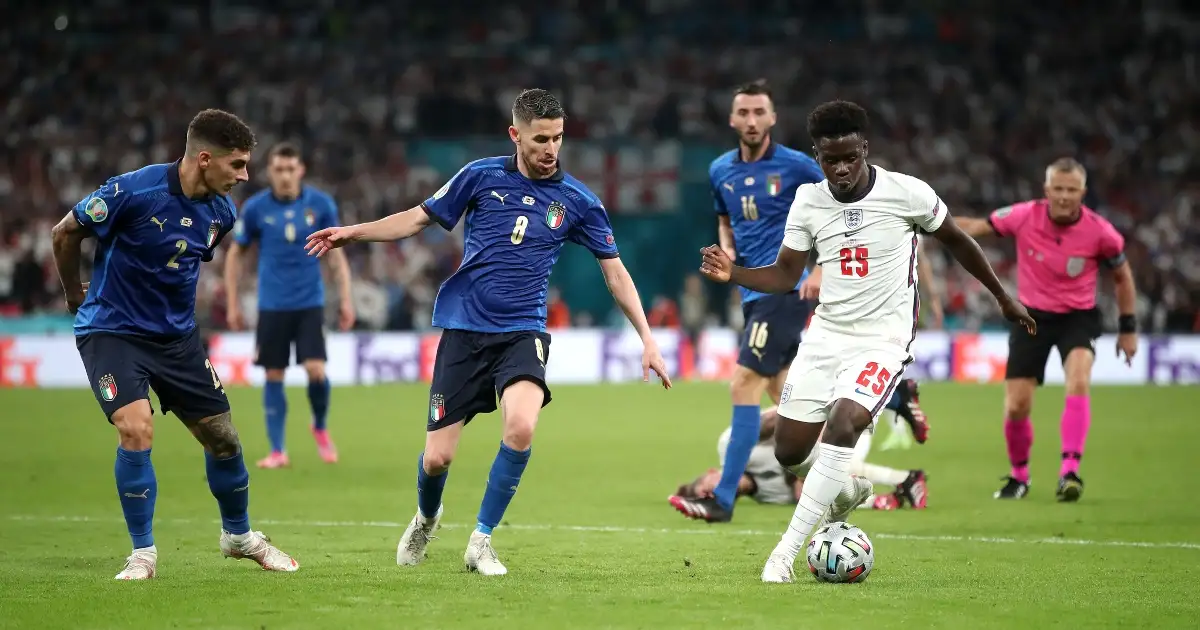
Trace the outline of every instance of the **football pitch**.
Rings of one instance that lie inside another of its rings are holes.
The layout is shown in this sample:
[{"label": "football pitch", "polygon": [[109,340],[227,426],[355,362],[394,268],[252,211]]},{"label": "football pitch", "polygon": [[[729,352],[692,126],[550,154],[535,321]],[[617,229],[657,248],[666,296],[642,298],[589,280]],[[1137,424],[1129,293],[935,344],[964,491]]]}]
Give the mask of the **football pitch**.
[{"label": "football pitch", "polygon": [[[1200,468],[1193,456],[1200,441],[1200,387],[1106,387],[1093,391],[1093,424],[1082,473],[1088,487],[1080,504],[1055,503],[1062,389],[1044,388],[1036,401],[1032,494],[1023,501],[1002,503],[991,499],[1007,467],[999,416],[1002,390],[995,386],[923,384],[922,401],[934,425],[927,445],[871,455],[877,463],[928,471],[931,503],[926,511],[856,512],[851,518],[875,543],[876,565],[867,582],[857,585],[819,585],[799,567],[796,585],[760,584],[760,569],[791,515],[791,508],[741,501],[733,525],[707,525],[684,520],[664,500],[678,485],[716,464],[715,438],[728,422],[728,393],[721,384],[681,384],[671,391],[642,384],[555,388],[555,400],[543,413],[528,471],[494,543],[510,574],[496,579],[466,573],[461,560],[502,430],[497,414],[479,418],[469,427],[447,483],[444,524],[421,567],[396,567],[395,544],[415,509],[415,469],[424,436],[428,389],[418,384],[335,389],[330,424],[343,461],[333,467],[319,462],[308,431],[304,390],[289,389],[291,470],[251,471],[251,522],[302,565],[298,574],[266,574],[255,565],[220,558],[216,504],[205,485],[203,452],[174,417],[159,417],[153,458],[159,481],[156,526],[159,577],[143,583],[113,581],[130,549],[111,478],[116,438],[87,390],[0,390],[6,446],[0,453],[0,628],[492,628],[769,628],[792,627],[1066,628],[1195,627],[1200,617],[1200,502],[1195,500]],[[233,388],[229,393],[250,465],[266,451],[259,391]]]}]

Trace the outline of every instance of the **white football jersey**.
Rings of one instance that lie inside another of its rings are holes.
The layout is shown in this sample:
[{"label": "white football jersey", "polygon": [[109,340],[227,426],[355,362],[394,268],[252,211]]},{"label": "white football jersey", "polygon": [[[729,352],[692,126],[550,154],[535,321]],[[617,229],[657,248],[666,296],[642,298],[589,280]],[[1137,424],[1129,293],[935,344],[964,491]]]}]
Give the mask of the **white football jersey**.
[{"label": "white football jersey", "polygon": [[915,337],[919,303],[916,267],[919,231],[934,232],[948,215],[944,204],[929,185],[917,178],[872,166],[872,181],[865,196],[851,203],[842,203],[835,199],[826,181],[800,186],[790,209],[783,244],[792,249],[812,252],[822,269],[819,306],[814,312],[811,326],[815,331],[826,330],[855,336],[886,340],[908,348]]}]

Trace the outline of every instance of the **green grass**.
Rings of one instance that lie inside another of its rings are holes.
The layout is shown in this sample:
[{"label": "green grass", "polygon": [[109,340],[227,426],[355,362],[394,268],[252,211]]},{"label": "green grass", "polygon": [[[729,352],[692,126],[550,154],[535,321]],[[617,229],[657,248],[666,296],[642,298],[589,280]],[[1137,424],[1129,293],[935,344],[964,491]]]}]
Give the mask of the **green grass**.
[{"label": "green grass", "polygon": [[[715,463],[715,438],[727,421],[727,389],[720,385],[682,385],[669,393],[650,386],[558,387],[542,418],[530,466],[495,543],[511,574],[492,580],[464,572],[462,555],[501,432],[497,415],[480,418],[467,430],[447,486],[445,526],[422,567],[395,567],[395,543],[415,508],[415,465],[423,439],[427,390],[417,385],[336,389],[331,424],[344,461],[333,467],[318,462],[305,423],[303,390],[290,390],[292,469],[252,472],[251,514],[255,524],[302,563],[298,574],[271,574],[219,557],[216,507],[206,487],[201,450],[174,418],[160,418],[154,455],[159,484],[156,531],[160,577],[144,584],[113,581],[129,548],[110,472],[116,439],[88,391],[0,391],[6,445],[0,452],[0,627],[147,628],[460,628],[519,624],[531,628],[747,628],[812,627],[1065,628],[1194,627],[1200,613],[1195,587],[1200,576],[1200,505],[1191,500],[1198,469],[1191,451],[1200,440],[1200,388],[1104,388],[1094,392],[1092,433],[1083,471],[1088,490],[1079,505],[1053,502],[1062,390],[1048,387],[1037,395],[1033,493],[1021,503],[1000,503],[990,498],[1006,468],[997,387],[924,385],[922,398],[934,424],[930,443],[907,451],[874,454],[877,463],[928,469],[931,507],[923,512],[855,513],[852,520],[874,538],[877,566],[864,585],[821,585],[801,574],[796,585],[763,585],[757,579],[763,563],[789,518],[791,509],[743,502],[732,527],[688,523],[664,501],[677,485]],[[258,391],[229,391],[249,460],[264,455],[265,441]]]}]

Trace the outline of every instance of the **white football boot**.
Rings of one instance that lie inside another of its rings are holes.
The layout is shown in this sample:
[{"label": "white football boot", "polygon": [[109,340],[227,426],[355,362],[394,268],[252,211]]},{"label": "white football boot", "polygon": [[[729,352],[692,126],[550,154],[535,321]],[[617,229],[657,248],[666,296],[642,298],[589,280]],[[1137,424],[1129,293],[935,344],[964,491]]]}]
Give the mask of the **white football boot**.
[{"label": "white football boot", "polygon": [[400,539],[397,547],[396,560],[398,565],[405,566],[418,564],[425,558],[427,545],[436,537],[432,535],[439,525],[444,510],[440,505],[435,515],[431,518],[427,518],[418,510]]},{"label": "white football boot", "polygon": [[122,571],[114,577],[118,580],[142,580],[154,578],[156,574],[157,551],[155,545],[145,548],[135,549],[127,559]]},{"label": "white football boot", "polygon": [[761,580],[765,583],[792,583],[794,580],[794,558],[790,558],[786,553],[776,550],[769,557],[761,575]]},{"label": "white football boot", "polygon": [[848,493],[844,486],[817,526],[818,529],[829,523],[844,522],[854,510],[867,501],[873,493],[873,483],[864,477],[851,475],[851,481],[854,487],[853,491]]},{"label": "white football boot", "polygon": [[477,572],[482,575],[491,576],[505,575],[507,571],[506,567],[500,562],[496,553],[491,544],[491,536],[477,531],[472,531],[468,546],[464,555],[464,561],[468,570]]},{"label": "white football boot", "polygon": [[256,562],[265,570],[271,571],[294,572],[298,570],[299,566],[297,562],[287,554],[270,544],[270,539],[261,532],[253,531],[243,535],[238,535],[235,541],[235,535],[223,530],[220,539],[220,549],[224,557],[238,559],[250,559]]}]

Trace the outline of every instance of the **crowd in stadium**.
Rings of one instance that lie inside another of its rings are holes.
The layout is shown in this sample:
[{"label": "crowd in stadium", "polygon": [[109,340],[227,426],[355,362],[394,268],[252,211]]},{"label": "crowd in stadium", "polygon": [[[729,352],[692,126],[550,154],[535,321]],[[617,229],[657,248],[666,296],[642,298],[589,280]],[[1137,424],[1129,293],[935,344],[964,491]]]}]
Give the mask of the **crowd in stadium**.
[{"label": "crowd in stadium", "polygon": [[[1200,331],[1200,75],[1195,43],[1133,2],[1111,2],[1103,12],[1071,0],[1046,0],[1037,14],[994,6],[986,13],[906,11],[857,14],[857,3],[757,2],[755,13],[722,11],[743,2],[722,1],[697,12],[693,2],[546,2],[534,17],[500,3],[444,2],[396,11],[348,1],[328,9],[288,10],[250,1],[204,10],[164,5],[135,14],[79,9],[68,22],[27,3],[12,16],[0,41],[0,88],[8,104],[0,111],[0,316],[63,310],[50,253],[50,227],[79,199],[118,172],[179,157],[186,122],[202,107],[228,108],[252,124],[263,148],[286,138],[305,147],[311,183],[335,194],[345,223],[363,221],[417,204],[446,177],[408,159],[406,144],[416,137],[503,137],[508,105],[520,87],[543,86],[562,95],[569,113],[567,139],[681,139],[734,144],[727,122],[731,86],[759,75],[772,82],[780,121],[775,139],[799,149],[809,146],[802,122],[812,105],[837,96],[865,104],[873,116],[872,154],[877,163],[926,179],[956,213],[973,215],[1040,195],[1041,172],[1054,157],[1073,155],[1089,168],[1087,200],[1122,231],[1138,284],[1142,320],[1150,330]],[[458,236],[429,230],[408,242],[350,249],[360,326],[395,329],[426,328],[437,285],[458,265]],[[990,314],[985,293],[935,249],[931,253],[947,313],[971,327]],[[734,310],[689,282],[686,296],[644,296],[661,323],[692,326],[710,316],[728,322]],[[207,270],[200,292],[202,324],[222,326],[221,259]],[[1011,244],[985,243],[1004,278],[1015,283]],[[1032,37],[1022,37],[1032,19],[1056,10],[1075,16]],[[186,41],[154,35],[168,28],[206,33]],[[252,171],[253,181],[235,191],[239,200],[266,184]],[[711,207],[679,208],[715,225]],[[580,323],[561,303],[551,323]],[[247,276],[244,299],[252,302],[254,285]]]}]

